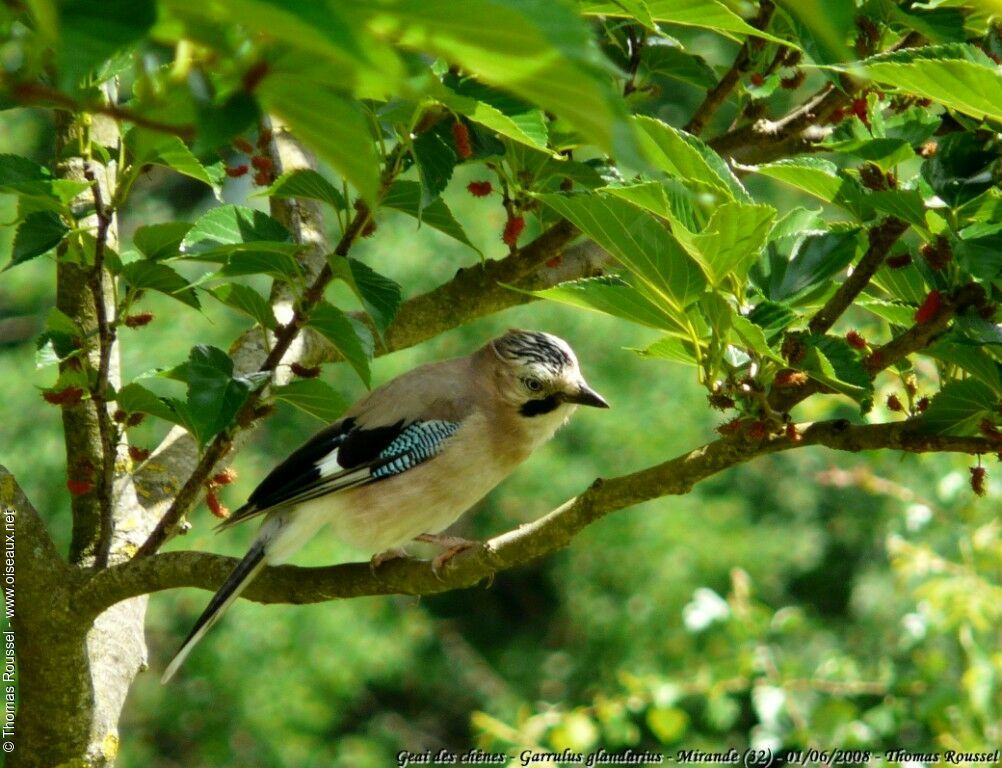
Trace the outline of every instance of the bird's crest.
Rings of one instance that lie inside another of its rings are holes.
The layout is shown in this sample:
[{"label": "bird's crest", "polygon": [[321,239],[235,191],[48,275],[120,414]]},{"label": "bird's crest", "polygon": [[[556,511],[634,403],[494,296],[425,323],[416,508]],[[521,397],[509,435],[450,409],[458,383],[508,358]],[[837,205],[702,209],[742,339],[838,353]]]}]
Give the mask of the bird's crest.
[{"label": "bird's crest", "polygon": [[543,332],[512,329],[505,334],[492,342],[492,348],[499,358],[511,363],[526,365],[535,364],[546,368],[557,374],[574,364],[574,356],[567,344],[557,337]]}]

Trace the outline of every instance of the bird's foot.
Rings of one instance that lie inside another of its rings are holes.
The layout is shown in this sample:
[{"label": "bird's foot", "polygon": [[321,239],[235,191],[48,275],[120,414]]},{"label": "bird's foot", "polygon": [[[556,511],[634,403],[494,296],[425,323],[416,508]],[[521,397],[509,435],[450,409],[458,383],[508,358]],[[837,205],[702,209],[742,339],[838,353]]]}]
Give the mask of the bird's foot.
[{"label": "bird's foot", "polygon": [[432,570],[436,577],[442,580],[440,572],[444,565],[459,553],[476,546],[481,546],[481,542],[454,536],[445,536],[433,534],[422,534],[414,539],[420,542],[436,544],[445,549],[432,560]]},{"label": "bird's foot", "polygon": [[407,551],[401,547],[396,547],[373,555],[370,560],[370,570],[374,573],[382,564],[391,560],[410,557]]}]

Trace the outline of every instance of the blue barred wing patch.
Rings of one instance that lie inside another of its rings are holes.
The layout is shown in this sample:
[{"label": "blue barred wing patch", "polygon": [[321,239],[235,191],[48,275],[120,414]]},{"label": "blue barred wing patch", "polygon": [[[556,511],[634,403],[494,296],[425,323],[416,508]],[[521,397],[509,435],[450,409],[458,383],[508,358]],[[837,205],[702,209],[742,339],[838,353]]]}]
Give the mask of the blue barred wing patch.
[{"label": "blue barred wing patch", "polygon": [[371,474],[373,479],[382,479],[403,473],[438,454],[447,440],[453,436],[460,426],[458,422],[439,420],[430,420],[410,424],[402,430],[398,437],[379,454],[379,462],[373,469]]}]

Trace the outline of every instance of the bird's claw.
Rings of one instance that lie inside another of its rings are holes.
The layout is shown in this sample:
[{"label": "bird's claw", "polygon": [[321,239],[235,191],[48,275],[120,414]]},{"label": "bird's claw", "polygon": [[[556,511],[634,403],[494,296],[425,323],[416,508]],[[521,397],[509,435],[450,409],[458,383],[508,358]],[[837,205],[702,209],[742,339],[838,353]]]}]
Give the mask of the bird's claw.
[{"label": "bird's claw", "polygon": [[443,580],[441,573],[442,568],[456,555],[472,547],[481,546],[481,542],[453,536],[444,536],[429,534],[423,534],[414,539],[417,541],[436,544],[445,548],[431,562],[433,573],[439,580]]},{"label": "bird's claw", "polygon": [[384,563],[391,560],[405,558],[409,557],[408,553],[402,547],[396,547],[373,555],[370,560],[370,570],[374,573]]}]

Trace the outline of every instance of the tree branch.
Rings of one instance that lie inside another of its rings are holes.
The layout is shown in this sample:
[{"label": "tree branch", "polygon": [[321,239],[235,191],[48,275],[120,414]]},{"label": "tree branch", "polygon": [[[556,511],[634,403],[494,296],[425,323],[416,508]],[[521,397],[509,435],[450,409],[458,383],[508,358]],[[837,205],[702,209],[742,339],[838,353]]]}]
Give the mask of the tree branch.
[{"label": "tree branch", "polygon": [[[453,558],[436,576],[428,562],[409,559],[388,561],[373,572],[367,562],[316,568],[286,566],[266,568],[244,595],[250,600],[264,603],[303,603],[379,594],[430,594],[471,586],[482,580],[566,546],[581,530],[612,512],[656,498],[687,494],[697,483],[724,470],[763,455],[815,445],[848,452],[883,449],[894,449],[914,453],[936,452],[985,453],[995,450],[995,444],[984,438],[928,435],[915,432],[915,421],[856,426],[843,419],[812,424],[803,429],[797,442],[781,436],[750,443],[738,437],[722,438],[648,469],[608,480],[596,480],[589,489],[538,520],[498,536]],[[238,561],[234,558],[192,551],[167,553],[134,560],[97,572],[81,587],[74,600],[75,611],[94,616],[109,605],[129,597],[179,587],[218,589]]]},{"label": "tree branch", "polygon": [[[719,108],[724,103],[751,63],[751,47],[759,42],[749,36],[741,45],[731,66],[714,87],[709,90],[704,98],[683,130],[698,136]],[[761,0],[757,16],[750,25],[762,31],[767,27],[775,10],[774,4],[769,0]]]},{"label": "tree branch", "polygon": [[100,508],[100,528],[95,554],[95,567],[102,568],[107,565],[114,527],[113,500],[114,473],[117,451],[113,425],[108,410],[107,395],[111,353],[115,338],[115,329],[109,321],[105,293],[105,275],[104,260],[109,229],[112,222],[112,213],[105,206],[101,189],[92,168],[88,165],[84,171],[84,176],[91,184],[97,222],[95,237],[94,263],[88,276],[88,283],[93,297],[96,314],[99,345],[98,355],[99,361],[96,378],[90,392],[96,413],[102,453],[95,491]]},{"label": "tree branch", "polygon": [[869,244],[868,249],[860,261],[834,294],[809,322],[809,330],[816,335],[826,333],[866,287],[898,239],[909,228],[907,223],[894,217],[888,217],[869,230]]}]

